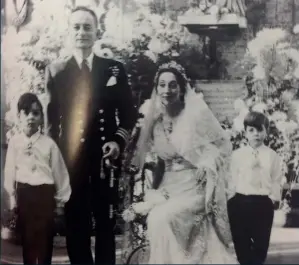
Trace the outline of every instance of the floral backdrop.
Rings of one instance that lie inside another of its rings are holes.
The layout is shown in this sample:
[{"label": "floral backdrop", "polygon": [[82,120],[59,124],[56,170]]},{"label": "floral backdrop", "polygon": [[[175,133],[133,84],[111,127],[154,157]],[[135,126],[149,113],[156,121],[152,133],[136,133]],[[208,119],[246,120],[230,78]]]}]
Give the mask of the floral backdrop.
[{"label": "floral backdrop", "polygon": [[[140,97],[145,98],[150,94],[151,86],[157,63],[166,58],[173,57],[189,66],[191,72],[196,79],[197,69],[198,64],[204,65],[204,58],[202,53],[203,41],[196,35],[189,33],[187,29],[179,25],[175,19],[159,14],[152,13],[152,6],[143,5],[143,1],[126,1],[125,8],[120,1],[109,1],[101,1],[98,5],[95,1],[85,1],[85,5],[89,2],[99,17],[99,28],[101,35],[94,48],[96,54],[107,57],[112,57],[125,63],[136,100],[136,104],[140,105]],[[14,26],[6,27],[2,42],[3,48],[7,51],[3,56],[5,74],[4,78],[6,87],[6,100],[9,110],[5,116],[9,127],[15,123],[15,101],[23,91],[33,91],[39,94],[43,102],[47,101],[44,95],[43,78],[43,70],[46,64],[56,59],[62,59],[69,56],[69,43],[67,31],[67,18],[72,7],[71,1],[56,0],[48,1],[34,1],[33,9],[30,22],[22,29],[17,32]]]},{"label": "floral backdrop", "polygon": [[[210,59],[207,50],[207,42],[205,38],[192,34],[177,22],[178,13],[161,13],[159,8],[153,4],[147,5],[148,1],[134,0],[119,1],[115,0],[104,1],[76,1],[92,6],[99,18],[100,39],[96,43],[94,49],[95,53],[102,56],[122,61],[126,67],[137,107],[143,106],[140,111],[141,117],[152,89],[152,81],[158,65],[165,60],[171,58],[176,60],[184,66],[191,80],[206,79],[209,75],[208,63]],[[243,98],[236,100],[235,107],[239,114],[235,119],[233,123],[225,122],[223,126],[231,136],[232,141],[235,148],[246,143],[243,130],[242,120],[248,111],[252,109],[264,112],[271,119],[271,127],[270,134],[267,140],[270,146],[283,156],[284,160],[285,183],[289,183],[290,189],[286,197],[282,200],[281,208],[288,212],[288,205],[286,199],[289,199],[290,192],[298,178],[299,144],[298,134],[299,112],[299,94],[298,89],[299,67],[299,53],[294,43],[293,35],[281,29],[264,29],[257,33],[256,37],[248,43],[247,51],[243,60],[237,63],[237,67],[242,67],[244,74],[244,83],[247,89]],[[67,31],[67,17],[70,13],[74,1],[62,0],[47,0],[39,1],[35,0],[30,22],[24,28],[17,31],[14,26],[6,27],[2,38],[4,67],[7,111],[5,115],[7,140],[18,130],[16,116],[16,101],[22,92],[29,91],[37,93],[44,104],[48,101],[44,92],[44,67],[53,60],[66,58],[69,54],[70,49]],[[144,189],[149,179],[144,172],[134,179],[123,183],[121,191],[122,196],[129,190],[130,197],[125,200],[141,200]],[[125,163],[129,166],[130,157],[140,128],[138,123],[135,128],[127,152]],[[135,227],[138,231],[143,231],[140,224]],[[299,33],[296,26],[293,33]]]},{"label": "floral backdrop", "polygon": [[[266,28],[257,33],[256,37],[248,43],[247,52],[242,60],[239,64],[247,73],[245,81],[247,90],[243,98],[236,100],[234,106],[239,114],[234,120],[233,124],[223,123],[224,127],[230,134],[235,149],[247,143],[244,135],[243,120],[248,111],[253,110],[261,112],[267,115],[270,120],[270,128],[269,135],[266,141],[268,145],[282,156],[284,163],[283,173],[285,176],[282,185],[287,183],[289,187],[281,202],[280,208],[286,212],[289,211],[289,205],[291,198],[291,192],[296,182],[298,184],[299,164],[299,93],[298,81],[299,79],[299,52],[294,46],[293,39],[293,35],[279,28],[268,29]],[[298,27],[294,27],[294,33],[297,33]]]}]

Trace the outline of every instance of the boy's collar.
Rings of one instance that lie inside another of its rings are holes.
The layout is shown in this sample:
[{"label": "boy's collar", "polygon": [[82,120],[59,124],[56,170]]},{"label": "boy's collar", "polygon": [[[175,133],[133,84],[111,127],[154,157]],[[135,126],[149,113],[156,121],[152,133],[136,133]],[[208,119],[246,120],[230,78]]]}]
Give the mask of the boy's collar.
[{"label": "boy's collar", "polygon": [[263,144],[260,145],[260,146],[253,148],[255,147],[253,147],[249,144],[247,145],[250,149],[255,150],[259,150],[264,148],[265,146],[264,142]]},{"label": "boy's collar", "polygon": [[23,132],[21,134],[24,138],[32,141],[36,141],[40,136],[40,134],[41,134],[39,130],[38,131],[29,137]]}]

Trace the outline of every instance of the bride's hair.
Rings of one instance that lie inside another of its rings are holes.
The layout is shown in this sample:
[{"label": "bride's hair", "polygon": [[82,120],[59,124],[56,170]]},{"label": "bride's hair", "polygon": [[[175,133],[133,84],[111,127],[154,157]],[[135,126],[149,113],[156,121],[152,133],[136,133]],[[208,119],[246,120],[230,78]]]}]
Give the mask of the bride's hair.
[{"label": "bride's hair", "polygon": [[162,73],[169,72],[174,74],[180,87],[181,92],[181,96],[180,98],[183,103],[184,101],[184,100],[187,89],[186,90],[188,80],[183,67],[179,64],[174,61],[171,61],[171,62],[163,64],[159,67],[156,73],[154,80],[154,88],[157,92],[157,88],[159,80],[159,79]]}]

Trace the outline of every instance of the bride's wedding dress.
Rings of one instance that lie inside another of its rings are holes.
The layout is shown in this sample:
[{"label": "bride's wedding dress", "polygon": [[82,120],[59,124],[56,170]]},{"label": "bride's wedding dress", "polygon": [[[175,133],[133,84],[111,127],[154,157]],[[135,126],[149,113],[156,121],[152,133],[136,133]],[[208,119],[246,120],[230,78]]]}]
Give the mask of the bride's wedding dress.
[{"label": "bride's wedding dress", "polygon": [[[168,199],[164,202],[155,206],[149,213],[147,220],[148,229],[147,236],[150,243],[150,258],[148,264],[231,264],[236,263],[234,256],[228,249],[229,235],[230,231],[220,231],[227,234],[226,238],[218,235],[219,229],[229,229],[228,224],[223,227],[215,227],[215,216],[217,210],[211,208],[211,212],[207,212],[205,208],[205,199],[206,179],[198,179],[198,169],[188,161],[178,155],[169,140],[161,122],[157,122],[154,129],[154,149],[157,155],[164,158],[165,164],[165,171],[163,180],[158,189],[163,194],[167,193]],[[226,207],[224,204],[222,209],[218,209],[218,214],[223,214],[226,216]],[[222,222],[227,222],[226,218]]]},{"label": "bride's wedding dress", "polygon": [[148,264],[238,264],[233,254],[229,249],[231,238],[230,228],[227,214],[226,181],[229,165],[228,160],[231,149],[230,141],[223,131],[220,125],[200,96],[190,92],[186,99],[185,108],[179,115],[170,134],[163,125],[163,113],[158,117],[152,127],[151,140],[149,144],[153,153],[164,160],[165,167],[163,178],[157,190],[152,189],[147,191],[143,202],[132,205],[135,213],[147,215],[147,237],[149,242],[150,252]]}]

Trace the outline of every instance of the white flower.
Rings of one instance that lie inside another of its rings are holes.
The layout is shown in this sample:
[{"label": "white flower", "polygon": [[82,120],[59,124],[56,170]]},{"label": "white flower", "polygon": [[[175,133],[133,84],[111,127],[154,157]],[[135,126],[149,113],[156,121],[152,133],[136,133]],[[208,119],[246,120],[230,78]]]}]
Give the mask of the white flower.
[{"label": "white flower", "polygon": [[299,79],[299,67],[295,68],[294,73],[293,71],[293,76],[297,79]]},{"label": "white flower", "polygon": [[219,7],[216,5],[214,5],[210,7],[209,12],[211,15],[217,15],[219,12]]},{"label": "white flower", "polygon": [[292,134],[298,129],[299,125],[299,124],[292,120],[291,120],[287,122],[285,122],[285,130],[288,135],[291,135]]},{"label": "white flower", "polygon": [[285,50],[285,49],[290,47],[290,43],[286,42],[282,42],[278,44],[277,47],[278,50]]},{"label": "white flower", "polygon": [[99,42],[97,41],[94,46],[93,49],[94,53],[100,57],[108,58],[110,59],[114,58],[114,55],[111,49],[107,48],[102,48],[101,42]]},{"label": "white flower", "polygon": [[285,177],[283,177],[281,183],[281,185],[283,185],[287,183],[287,178]]},{"label": "white flower", "polygon": [[148,114],[150,106],[151,106],[151,99],[147,99],[149,100],[145,100],[143,104],[141,106],[139,110],[139,113],[143,114],[145,116]]},{"label": "white flower", "polygon": [[286,213],[285,211],[280,209],[281,210],[278,210],[274,211],[273,226],[276,227],[283,227],[285,225],[286,219]]},{"label": "white flower", "polygon": [[125,220],[123,221],[129,222],[133,221],[136,217],[136,215],[133,209],[131,208],[126,209],[123,213],[122,216],[122,218]]},{"label": "white flower", "polygon": [[276,111],[269,117],[272,121],[276,122],[281,121],[285,121],[287,120],[287,116],[284,112],[280,111]]},{"label": "white flower", "polygon": [[275,124],[277,128],[277,129],[282,132],[285,132],[286,126],[286,122],[281,120],[278,121],[277,120]]},{"label": "white flower", "polygon": [[232,128],[234,132],[242,132],[244,129],[244,116],[242,115],[240,115],[234,119],[233,122]]},{"label": "white flower", "polygon": [[178,57],[179,55],[179,53],[175,50],[174,49],[171,53],[171,56],[174,57]]},{"label": "white flower", "polygon": [[128,15],[123,13],[122,10],[115,5],[112,5],[106,14],[105,20],[106,34],[114,38],[114,39],[118,39],[122,41],[123,42],[128,42],[132,41],[133,37],[133,24],[131,19]]},{"label": "white flower", "polygon": [[6,227],[2,227],[1,230],[1,238],[5,240],[10,239],[12,235],[12,231],[8,228]]},{"label": "white flower", "polygon": [[148,45],[148,49],[157,54],[161,54],[167,51],[171,48],[171,44],[164,40],[159,39],[155,37],[154,38],[153,37]]},{"label": "white flower", "polygon": [[267,28],[262,29],[264,30],[259,31],[254,39],[248,43],[247,47],[250,55],[254,57],[256,59],[254,60],[259,60],[262,53],[264,51],[268,49],[273,48],[274,45],[278,44],[278,42],[285,39],[287,35],[286,31],[279,28],[275,28],[271,29]]},{"label": "white flower", "polygon": [[237,119],[236,117],[233,121],[233,130],[238,132],[242,132],[244,129],[244,125],[243,123],[244,119],[239,117]]},{"label": "white flower", "polygon": [[267,99],[267,104],[269,109],[272,109],[275,105],[274,101],[271,99]]},{"label": "white flower", "polygon": [[291,103],[294,97],[294,93],[293,93],[290,91],[284,91],[282,94],[281,98],[284,103],[288,105],[289,104]]},{"label": "white flower", "polygon": [[298,34],[299,32],[299,24],[296,24],[293,29],[293,33],[296,34]]},{"label": "white flower", "polygon": [[264,113],[267,111],[267,105],[264,103],[259,103],[255,105],[252,107],[253,112],[254,111]]},{"label": "white flower", "polygon": [[204,14],[200,8],[191,8],[187,10],[184,14],[184,16],[200,16],[204,15]]},{"label": "white flower", "polygon": [[144,53],[144,55],[148,57],[150,59],[155,63],[157,62],[157,56],[154,54],[155,53],[149,50],[146,50]]},{"label": "white flower", "polygon": [[242,99],[238,99],[236,100],[235,100],[234,104],[234,108],[237,113],[239,114],[242,110],[247,109],[248,109],[245,103]]},{"label": "white flower", "polygon": [[220,11],[222,14],[226,14],[230,12],[229,11],[227,8],[223,7],[223,9],[222,7]]},{"label": "white flower", "polygon": [[254,67],[252,71],[255,80],[262,80],[266,78],[265,69],[260,65],[258,65]]}]

